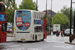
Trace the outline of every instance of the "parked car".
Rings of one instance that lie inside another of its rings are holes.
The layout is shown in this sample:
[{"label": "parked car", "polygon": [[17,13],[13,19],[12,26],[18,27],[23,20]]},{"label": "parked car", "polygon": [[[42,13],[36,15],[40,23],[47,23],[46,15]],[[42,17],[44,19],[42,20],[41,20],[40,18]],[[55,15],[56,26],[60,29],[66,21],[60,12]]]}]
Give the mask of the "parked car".
[{"label": "parked car", "polygon": [[7,27],[7,32],[10,33],[12,32],[12,27]]},{"label": "parked car", "polygon": [[8,22],[7,23],[7,32],[10,33],[12,32],[12,24]]},{"label": "parked car", "polygon": [[[70,29],[66,29],[64,32],[65,34],[63,35],[67,36],[70,36]],[[73,29],[71,29],[71,34],[73,34]]]}]

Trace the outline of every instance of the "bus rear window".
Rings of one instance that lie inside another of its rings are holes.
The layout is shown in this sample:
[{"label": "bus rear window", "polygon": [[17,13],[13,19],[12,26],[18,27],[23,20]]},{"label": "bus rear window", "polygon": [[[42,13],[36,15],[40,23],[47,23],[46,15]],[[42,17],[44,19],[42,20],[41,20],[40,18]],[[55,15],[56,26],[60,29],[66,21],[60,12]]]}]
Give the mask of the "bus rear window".
[{"label": "bus rear window", "polygon": [[2,32],[6,32],[7,30],[7,24],[6,23],[2,23]]},{"label": "bus rear window", "polygon": [[0,4],[0,12],[4,13],[5,11],[5,6],[2,4]]},{"label": "bus rear window", "polygon": [[35,32],[42,32],[42,27],[41,26],[37,26],[34,28]]}]

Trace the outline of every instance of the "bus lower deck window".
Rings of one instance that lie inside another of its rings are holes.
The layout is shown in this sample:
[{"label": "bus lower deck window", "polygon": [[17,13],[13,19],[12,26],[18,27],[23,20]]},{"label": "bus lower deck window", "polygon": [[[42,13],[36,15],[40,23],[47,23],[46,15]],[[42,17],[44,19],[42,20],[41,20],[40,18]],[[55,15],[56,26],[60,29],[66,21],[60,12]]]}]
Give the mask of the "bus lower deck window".
[{"label": "bus lower deck window", "polygon": [[6,32],[7,30],[7,24],[6,23],[2,23],[2,32]]}]

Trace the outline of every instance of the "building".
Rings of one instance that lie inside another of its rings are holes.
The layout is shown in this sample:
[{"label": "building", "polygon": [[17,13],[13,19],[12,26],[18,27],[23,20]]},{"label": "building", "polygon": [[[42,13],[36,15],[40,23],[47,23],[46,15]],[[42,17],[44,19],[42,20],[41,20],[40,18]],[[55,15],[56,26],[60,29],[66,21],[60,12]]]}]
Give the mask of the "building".
[{"label": "building", "polygon": [[[50,17],[51,15],[51,10],[47,10],[47,13]],[[57,15],[56,14],[53,10],[52,13],[52,19],[53,17],[53,16]],[[42,11],[46,13],[46,10]]]}]

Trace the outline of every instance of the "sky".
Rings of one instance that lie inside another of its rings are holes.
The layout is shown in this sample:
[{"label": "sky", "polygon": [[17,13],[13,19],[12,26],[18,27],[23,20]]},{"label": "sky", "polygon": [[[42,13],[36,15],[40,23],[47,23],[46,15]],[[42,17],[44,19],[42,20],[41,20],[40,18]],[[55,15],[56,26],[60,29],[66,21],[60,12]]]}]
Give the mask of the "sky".
[{"label": "sky", "polygon": [[[72,0],[52,0],[52,11],[56,12],[56,13],[60,11],[62,8],[63,10],[63,6],[67,5],[65,6],[70,7],[71,3],[71,1]],[[38,7],[39,5],[38,9],[39,11],[43,11],[46,10],[46,0],[38,0]],[[47,0],[47,8],[48,10],[51,9],[51,0]],[[21,4],[22,0],[16,0],[17,7],[19,7],[19,4]],[[75,3],[71,5],[73,5],[73,9],[75,7]],[[33,2],[35,1],[37,0],[33,0]],[[75,2],[75,0],[72,1],[73,2]]]}]

